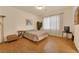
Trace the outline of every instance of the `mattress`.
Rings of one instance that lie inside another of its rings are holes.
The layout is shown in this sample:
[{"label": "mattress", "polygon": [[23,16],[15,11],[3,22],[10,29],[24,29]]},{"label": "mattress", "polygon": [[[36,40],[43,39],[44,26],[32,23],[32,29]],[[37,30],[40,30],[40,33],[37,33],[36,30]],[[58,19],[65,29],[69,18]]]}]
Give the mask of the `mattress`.
[{"label": "mattress", "polygon": [[26,38],[27,38],[33,41],[40,41],[47,37],[48,37],[48,36],[47,32],[43,31],[38,31],[32,30],[34,31],[26,31],[23,36]]}]

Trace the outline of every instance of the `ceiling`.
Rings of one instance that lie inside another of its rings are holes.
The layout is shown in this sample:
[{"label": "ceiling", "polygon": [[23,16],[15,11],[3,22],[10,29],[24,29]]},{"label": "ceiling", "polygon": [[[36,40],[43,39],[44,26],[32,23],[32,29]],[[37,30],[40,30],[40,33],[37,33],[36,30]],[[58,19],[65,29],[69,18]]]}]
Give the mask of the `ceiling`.
[{"label": "ceiling", "polygon": [[15,6],[15,8],[19,9],[26,12],[30,12],[31,13],[39,16],[43,16],[48,15],[46,14],[53,12],[51,11],[55,12],[53,11],[61,9],[63,8],[66,8],[68,6],[45,6],[45,8],[41,10],[36,9],[35,6]]}]

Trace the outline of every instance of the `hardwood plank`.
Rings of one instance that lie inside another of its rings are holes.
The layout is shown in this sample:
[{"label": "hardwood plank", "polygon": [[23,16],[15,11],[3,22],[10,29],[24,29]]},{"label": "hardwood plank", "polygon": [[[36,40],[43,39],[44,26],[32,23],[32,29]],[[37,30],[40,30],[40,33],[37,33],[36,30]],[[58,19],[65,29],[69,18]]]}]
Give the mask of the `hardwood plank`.
[{"label": "hardwood plank", "polygon": [[52,36],[48,36],[48,37],[41,41],[36,43],[27,39],[25,39],[23,38],[16,41],[10,43],[6,43],[0,44],[0,52],[4,52],[13,53],[46,53],[51,52],[49,53],[56,52],[71,52],[69,53],[73,52],[77,52],[77,51],[73,42],[71,41],[73,40],[70,40],[63,38]]}]

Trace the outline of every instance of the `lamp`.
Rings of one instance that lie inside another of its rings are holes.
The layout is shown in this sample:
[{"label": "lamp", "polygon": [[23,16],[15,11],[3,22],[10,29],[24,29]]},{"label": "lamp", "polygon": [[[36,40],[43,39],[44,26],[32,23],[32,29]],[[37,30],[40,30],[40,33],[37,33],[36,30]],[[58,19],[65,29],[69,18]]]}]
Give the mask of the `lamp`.
[{"label": "lamp", "polygon": [[44,9],[44,6],[37,6],[36,9],[40,10]]}]

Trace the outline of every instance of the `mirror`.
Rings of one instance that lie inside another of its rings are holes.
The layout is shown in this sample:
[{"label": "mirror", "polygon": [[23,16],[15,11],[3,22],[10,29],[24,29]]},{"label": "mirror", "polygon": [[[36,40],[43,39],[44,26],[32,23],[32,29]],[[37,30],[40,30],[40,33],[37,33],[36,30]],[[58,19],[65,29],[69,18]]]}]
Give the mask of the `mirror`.
[{"label": "mirror", "polygon": [[74,21],[75,25],[79,24],[79,7],[76,8],[78,9],[76,9],[74,17],[76,19]]}]

